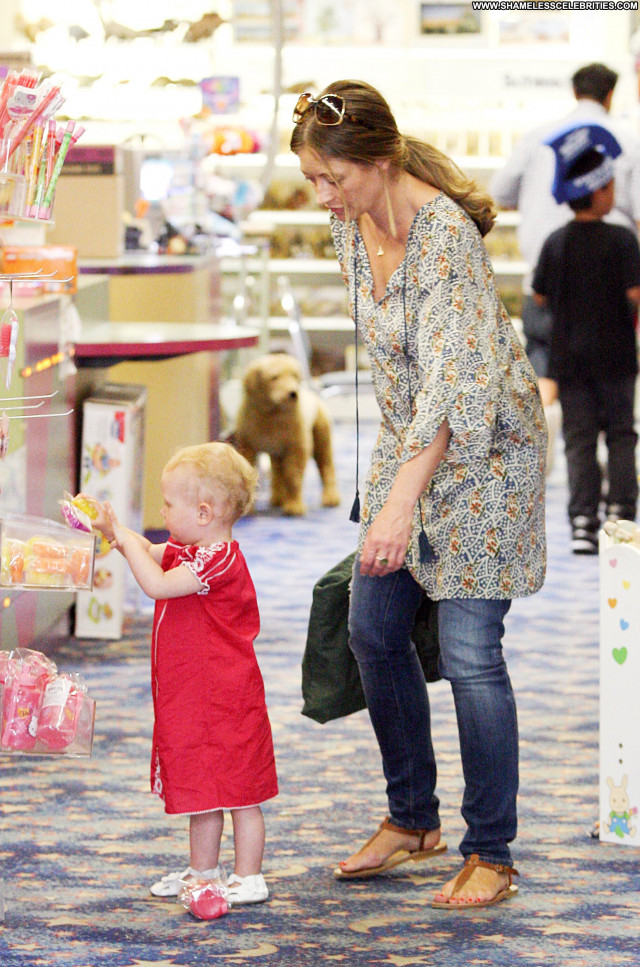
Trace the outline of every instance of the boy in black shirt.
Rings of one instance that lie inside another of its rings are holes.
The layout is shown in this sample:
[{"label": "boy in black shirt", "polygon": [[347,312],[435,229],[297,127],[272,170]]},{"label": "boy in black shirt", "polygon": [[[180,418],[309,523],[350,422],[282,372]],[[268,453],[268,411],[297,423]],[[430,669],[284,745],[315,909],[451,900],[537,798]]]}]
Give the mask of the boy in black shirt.
[{"label": "boy in black shirt", "polygon": [[568,511],[572,526],[572,552],[597,554],[598,514],[601,497],[601,470],[596,456],[599,433],[604,430],[608,453],[607,519],[635,519],[638,488],[635,460],[634,393],[638,370],[635,325],[640,296],[640,250],[636,236],[627,228],[601,221],[614,205],[614,188],[611,159],[621,152],[618,143],[605,128],[583,124],[559,133],[549,142],[556,152],[556,176],[553,189],[557,202],[567,201],[574,212],[574,220],[549,236],[543,246],[533,280],[534,297],[540,305],[549,305],[553,321],[548,375],[558,382],[568,471],[569,497]]}]

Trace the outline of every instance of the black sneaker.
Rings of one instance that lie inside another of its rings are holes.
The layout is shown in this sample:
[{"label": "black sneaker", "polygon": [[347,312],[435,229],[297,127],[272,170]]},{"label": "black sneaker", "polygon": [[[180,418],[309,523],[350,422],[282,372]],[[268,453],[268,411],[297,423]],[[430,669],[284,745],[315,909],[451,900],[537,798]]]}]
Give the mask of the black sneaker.
[{"label": "black sneaker", "polygon": [[598,551],[598,525],[597,520],[583,515],[573,518],[571,522],[572,529],[571,551],[575,554],[597,555]]},{"label": "black sneaker", "polygon": [[635,520],[636,512],[635,507],[615,503],[607,506],[606,513],[606,521],[616,522],[620,520],[628,520],[633,522]]}]

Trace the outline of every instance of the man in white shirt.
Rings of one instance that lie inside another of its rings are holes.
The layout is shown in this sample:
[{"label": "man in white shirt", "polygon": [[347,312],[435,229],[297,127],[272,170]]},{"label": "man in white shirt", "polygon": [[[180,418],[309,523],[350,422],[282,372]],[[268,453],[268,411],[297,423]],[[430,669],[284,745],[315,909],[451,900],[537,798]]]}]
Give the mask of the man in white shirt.
[{"label": "man in white shirt", "polygon": [[600,124],[612,132],[622,147],[622,153],[614,164],[615,188],[615,207],[606,220],[625,225],[636,232],[640,226],[640,141],[629,131],[608,116],[618,74],[603,64],[593,63],[581,68],[571,77],[577,104],[566,117],[536,127],[518,142],[510,159],[492,178],[490,190],[497,204],[506,209],[518,209],[521,217],[518,229],[518,240],[521,253],[530,268],[523,280],[523,327],[527,342],[527,352],[539,378],[543,403],[548,406],[555,397],[555,384],[547,379],[548,343],[550,320],[547,311],[535,306],[531,292],[531,280],[544,240],[573,217],[567,204],[557,205],[551,191],[555,167],[553,150],[543,141],[563,126],[582,121]]},{"label": "man in white shirt", "polygon": [[547,472],[552,468],[555,436],[560,424],[560,412],[556,383],[548,378],[549,341],[551,330],[551,319],[548,308],[535,305],[531,288],[532,275],[545,239],[573,217],[569,205],[556,203],[551,190],[555,168],[553,149],[543,142],[559,129],[573,122],[597,123],[610,130],[623,148],[614,164],[615,190],[615,207],[605,220],[625,225],[636,232],[640,227],[640,139],[608,116],[618,74],[603,64],[593,63],[578,69],[571,79],[577,106],[564,117],[534,128],[517,143],[512,155],[503,168],[495,173],[490,184],[490,190],[497,204],[503,208],[520,210],[518,241],[522,256],[528,264],[528,271],[523,280],[522,320],[527,353],[537,374],[549,432]]}]

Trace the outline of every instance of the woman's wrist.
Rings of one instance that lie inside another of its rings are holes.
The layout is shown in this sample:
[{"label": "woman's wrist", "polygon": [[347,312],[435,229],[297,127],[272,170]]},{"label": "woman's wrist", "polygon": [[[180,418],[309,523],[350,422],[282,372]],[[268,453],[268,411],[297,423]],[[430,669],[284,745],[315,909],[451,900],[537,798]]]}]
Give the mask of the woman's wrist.
[{"label": "woman's wrist", "polygon": [[386,502],[387,507],[404,516],[412,517],[415,507],[421,492],[415,492],[411,489],[407,491],[407,487],[402,485],[394,485],[389,493]]}]

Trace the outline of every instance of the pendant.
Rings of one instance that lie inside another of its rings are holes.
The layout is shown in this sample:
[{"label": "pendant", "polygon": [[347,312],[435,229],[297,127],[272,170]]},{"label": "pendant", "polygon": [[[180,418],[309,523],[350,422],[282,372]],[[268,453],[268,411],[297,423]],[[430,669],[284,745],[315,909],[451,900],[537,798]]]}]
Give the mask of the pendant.
[{"label": "pendant", "polygon": [[379,258],[380,257],[384,256],[384,251],[381,244],[380,246],[379,244],[378,249],[376,254]]}]

